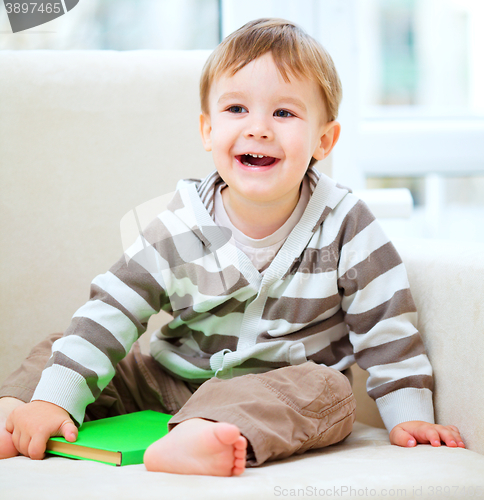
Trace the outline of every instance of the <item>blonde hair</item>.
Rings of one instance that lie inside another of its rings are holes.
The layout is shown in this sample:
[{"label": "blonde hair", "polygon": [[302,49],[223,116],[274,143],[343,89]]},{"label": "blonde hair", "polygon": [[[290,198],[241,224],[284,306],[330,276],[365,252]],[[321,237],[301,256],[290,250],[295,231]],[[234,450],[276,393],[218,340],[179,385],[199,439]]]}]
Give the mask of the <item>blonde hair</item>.
[{"label": "blonde hair", "polygon": [[306,77],[316,82],[320,87],[325,104],[328,122],[335,120],[338,114],[338,109],[342,96],[341,83],[332,59],[323,47],[314,39],[296,25],[287,20],[272,18],[262,18],[249,22],[225,38],[211,54],[204,66],[200,82],[200,90],[201,108],[203,113],[209,114],[209,106],[208,102],[210,88],[214,80],[226,73],[233,75],[252,61],[270,51],[281,76],[289,82],[289,75],[296,77]]}]

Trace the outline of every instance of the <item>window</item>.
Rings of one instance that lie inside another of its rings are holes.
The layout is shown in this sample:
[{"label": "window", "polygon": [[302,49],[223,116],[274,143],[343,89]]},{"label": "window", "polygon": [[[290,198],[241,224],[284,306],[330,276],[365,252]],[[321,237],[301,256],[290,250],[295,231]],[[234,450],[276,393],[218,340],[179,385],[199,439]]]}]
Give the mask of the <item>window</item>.
[{"label": "window", "polygon": [[411,221],[384,221],[390,236],[402,235],[402,223],[413,236],[462,237],[458,224],[444,223],[456,217],[467,222],[466,238],[484,241],[484,140],[484,68],[482,52],[484,47],[484,0],[297,0],[176,0],[83,0],[67,15],[27,32],[11,35],[5,9],[0,4],[0,49],[212,49],[225,36],[248,21],[260,17],[282,17],[296,22],[326,47],[334,59],[343,83],[344,95],[339,118],[343,126],[343,134],[333,155],[333,175],[338,181],[355,189],[385,187],[407,187],[413,194],[415,209]]},{"label": "window", "polygon": [[484,219],[484,143],[484,67],[481,53],[484,43],[481,26],[484,19],[484,3],[480,0],[361,0],[359,30],[360,62],[360,163],[365,175],[367,187],[408,187],[411,191],[416,205],[411,221],[383,221],[390,236],[407,235],[484,241],[482,226]]},{"label": "window", "polygon": [[220,9],[219,0],[118,0],[82,0],[64,16],[30,30],[12,35],[3,1],[0,7],[0,49],[59,49],[63,50],[76,49],[82,50],[97,49],[124,50],[151,49],[212,49],[220,42]]}]

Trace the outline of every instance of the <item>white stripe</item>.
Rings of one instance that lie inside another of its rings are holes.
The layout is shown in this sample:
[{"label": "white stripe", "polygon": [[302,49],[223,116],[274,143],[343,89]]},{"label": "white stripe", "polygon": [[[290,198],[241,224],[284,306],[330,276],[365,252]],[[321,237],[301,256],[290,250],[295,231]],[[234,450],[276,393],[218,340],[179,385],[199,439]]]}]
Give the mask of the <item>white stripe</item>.
[{"label": "white stripe", "polygon": [[163,288],[161,274],[162,271],[169,268],[169,264],[150,243],[143,238],[139,237],[135,243],[125,251],[126,263],[128,266],[131,259],[145,270],[147,274],[150,274]]},{"label": "white stripe", "polygon": [[110,272],[105,273],[105,274],[97,276],[92,283],[98,286],[109,294],[132,314],[142,322],[146,322],[149,318],[149,317],[158,312],[154,309],[135,291]]},{"label": "white stripe", "polygon": [[335,270],[316,274],[310,273],[304,273],[298,272],[293,275],[288,277],[285,281],[279,280],[275,285],[271,287],[269,297],[278,299],[282,297],[310,299],[322,299],[333,296],[338,293],[337,282],[337,271]]},{"label": "white stripe", "polygon": [[214,376],[214,370],[203,370],[190,363],[176,354],[176,348],[161,340],[152,341],[150,345],[150,353],[160,364],[180,377],[187,379],[208,379]]},{"label": "white stripe", "polygon": [[158,217],[165,227],[169,234],[164,235],[164,239],[191,231],[191,227],[198,225],[190,203],[190,198],[185,193],[186,189],[179,192],[184,207],[177,210],[176,214],[168,210],[160,214]]},{"label": "white stripe", "polygon": [[372,281],[364,288],[347,297],[343,297],[342,302],[342,308],[350,314],[359,314],[370,310],[378,306],[391,299],[396,291],[407,289],[409,286],[405,268],[403,263],[379,276]]},{"label": "white stripe", "polygon": [[389,241],[387,237],[380,227],[378,221],[375,220],[361,231],[342,247],[340,258],[341,263],[339,270],[340,272],[340,276],[344,275],[348,270],[364,260],[373,252],[384,245]]},{"label": "white stripe", "polygon": [[[300,330],[311,325],[307,323],[292,323],[283,317],[275,320],[270,320],[260,319],[260,331],[267,331],[272,337],[280,337]],[[323,312],[311,321],[311,324],[315,324],[320,321],[322,321],[331,317],[339,311],[341,305],[337,304],[336,306]]]},{"label": "white stripe", "polygon": [[133,322],[118,309],[99,300],[93,300],[88,302],[75,312],[73,317],[82,317],[90,319],[110,332],[120,343],[125,349],[127,353],[138,336],[138,332],[136,327]]},{"label": "white stripe", "polygon": [[343,358],[337,363],[333,365],[330,365],[330,367],[339,371],[342,371],[348,368],[355,363],[355,358],[353,354],[346,356]]},{"label": "white stripe", "polygon": [[409,376],[422,375],[432,375],[432,369],[429,360],[425,354],[419,355],[399,362],[373,366],[368,369],[370,376],[367,382],[367,390],[368,392],[386,383],[395,381]]},{"label": "white stripe", "polygon": [[332,342],[337,341],[344,337],[347,333],[347,325],[343,322],[338,324],[331,328],[325,330],[316,334],[312,335],[301,340],[306,347],[306,351],[308,356],[316,353],[329,346]]},{"label": "white stripe", "polygon": [[52,347],[52,352],[60,351],[64,355],[88,369],[96,373],[99,379],[98,384],[99,389],[103,390],[115,374],[115,370],[109,358],[95,346],[83,338],[77,335],[69,335],[56,340]]},{"label": "white stripe", "polygon": [[329,213],[325,220],[321,230],[315,234],[319,233],[317,245],[313,245],[313,239],[311,242],[310,247],[325,248],[334,242],[341,228],[342,223],[354,206],[358,203],[359,199],[348,193],[335,208],[334,210]]},{"label": "white stripe", "polygon": [[409,312],[396,317],[388,318],[381,321],[371,330],[371,333],[362,335],[350,331],[350,339],[353,345],[355,354],[365,349],[382,345],[397,340],[410,337],[419,331],[416,329],[417,319],[417,312]]}]

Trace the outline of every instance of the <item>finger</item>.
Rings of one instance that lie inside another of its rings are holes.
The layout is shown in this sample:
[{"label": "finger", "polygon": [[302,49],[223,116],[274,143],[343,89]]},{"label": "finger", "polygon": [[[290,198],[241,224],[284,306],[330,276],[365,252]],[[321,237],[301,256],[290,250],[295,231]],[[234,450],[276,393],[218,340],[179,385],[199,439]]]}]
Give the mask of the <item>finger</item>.
[{"label": "finger", "polygon": [[62,424],[62,425],[60,430],[62,435],[67,441],[72,442],[76,441],[78,433],[78,429],[77,428],[72,421],[68,420]]},{"label": "finger", "polygon": [[404,447],[411,447],[416,446],[417,442],[413,436],[402,428],[400,427],[396,427],[391,431],[390,435],[390,439],[392,444]]},{"label": "finger", "polygon": [[6,430],[10,433],[12,434],[14,430],[14,427],[13,422],[11,418],[11,414],[10,414],[7,419],[6,422]]},{"label": "finger", "polygon": [[[465,448],[465,445],[463,440],[457,427],[453,425],[448,425],[450,426],[446,426],[446,429],[450,430],[452,435],[452,439],[451,440],[455,441],[456,445],[456,446]],[[447,446],[452,446],[446,441],[445,441]]]},{"label": "finger", "polygon": [[30,437],[28,433],[19,433],[19,435],[17,439],[18,445],[18,447],[16,446],[20,453],[25,456],[29,456],[29,452],[28,450],[30,442]]},{"label": "finger", "polygon": [[46,445],[47,441],[50,436],[44,433],[36,433],[30,441],[28,448],[28,453],[31,459],[36,460],[40,460],[44,458],[45,454]]},{"label": "finger", "polygon": [[19,433],[14,431],[12,434],[12,442],[14,446],[20,454],[19,437]]},{"label": "finger", "polygon": [[465,444],[459,430],[456,426],[452,425],[449,426],[454,432],[455,441],[456,441],[458,447],[462,447],[465,448]]},{"label": "finger", "polygon": [[455,437],[459,434],[457,433],[453,430],[447,427],[443,427],[439,432],[441,441],[445,443],[447,447],[457,447],[457,437]]},{"label": "finger", "polygon": [[425,430],[424,439],[426,439],[426,441],[420,441],[419,439],[419,442],[427,442],[431,444],[433,446],[437,447],[441,446],[441,438],[439,432],[433,427],[432,427]]}]

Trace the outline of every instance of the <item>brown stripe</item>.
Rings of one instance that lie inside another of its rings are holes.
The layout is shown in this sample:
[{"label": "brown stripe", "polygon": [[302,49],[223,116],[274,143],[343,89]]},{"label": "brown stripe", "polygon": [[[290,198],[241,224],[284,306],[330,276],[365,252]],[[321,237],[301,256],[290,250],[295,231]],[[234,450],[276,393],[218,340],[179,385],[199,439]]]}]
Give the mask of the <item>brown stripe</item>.
[{"label": "brown stripe", "polygon": [[391,382],[383,384],[368,392],[368,395],[375,400],[390,393],[399,389],[406,388],[424,388],[432,390],[433,388],[433,380],[432,376],[426,375],[415,375],[407,377]]},{"label": "brown stripe", "polygon": [[203,200],[207,190],[207,188],[213,181],[213,176],[215,172],[216,171],[212,171],[208,176],[201,180],[199,184],[196,187],[199,196],[201,200]]},{"label": "brown stripe", "polygon": [[53,365],[57,365],[62,366],[71,370],[77,373],[82,376],[85,380],[92,394],[94,399],[98,398],[101,392],[100,388],[98,386],[98,378],[97,374],[93,371],[81,365],[73,360],[62,353],[56,350],[48,362],[45,368]]},{"label": "brown stripe", "polygon": [[[166,261],[168,266],[172,269],[178,266],[182,266],[186,263],[202,257],[211,253],[203,244],[196,234],[187,228],[185,232],[175,235],[166,235],[165,231],[152,234],[146,234],[146,239],[158,252]],[[178,248],[186,250],[185,257],[189,259],[188,261],[181,256]]]},{"label": "brown stripe", "polygon": [[358,314],[346,314],[345,319],[351,330],[358,334],[362,334],[366,333],[374,326],[378,323],[386,319],[396,317],[402,314],[417,311],[410,291],[407,287],[407,289],[396,291],[391,299],[368,311]]},{"label": "brown stripe", "polygon": [[360,199],[348,213],[343,221],[335,241],[337,241],[340,249],[376,219],[363,201]]},{"label": "brown stripe", "polygon": [[128,287],[134,291],[148,303],[153,310],[159,311],[163,305],[168,301],[164,290],[155,279],[138,264],[134,260],[130,260],[128,266],[123,256],[116,264],[111,267],[110,271]]},{"label": "brown stripe", "polygon": [[[337,269],[342,246],[352,240],[355,236],[369,225],[375,219],[373,215],[360,199],[355,205],[347,214],[333,242],[321,249],[307,247],[300,256],[296,258],[286,274],[282,279],[286,279],[289,275],[301,272],[315,273],[332,271]],[[326,206],[320,219],[313,230],[317,229],[318,225],[325,219],[328,211],[332,209]]]},{"label": "brown stripe", "polygon": [[[230,298],[229,300],[221,304],[210,309],[210,314],[219,317],[223,317],[231,313],[239,313],[243,314],[247,305],[246,301],[241,302],[235,298]],[[197,313],[198,315],[201,313]]]},{"label": "brown stripe", "polygon": [[[209,272],[204,268],[197,264],[192,264],[188,263],[183,266],[176,267],[171,270],[175,278],[179,280],[183,278],[187,278],[197,287],[199,292],[210,297],[217,297],[226,295],[230,295],[243,288],[247,287],[250,284],[235,266],[227,267],[221,272]],[[174,294],[170,297],[173,301],[176,296]]]},{"label": "brown stripe", "polygon": [[200,184],[198,188],[198,193],[201,200],[204,205],[206,204],[207,197],[209,197],[210,193],[214,190],[214,186],[219,175],[217,171],[213,171],[213,172],[203,180]]},{"label": "brown stripe", "polygon": [[[204,354],[211,355],[223,349],[228,349],[235,351],[237,347],[238,340],[238,336],[234,335],[213,333],[205,334],[202,332],[191,329],[188,325],[182,324],[174,328],[171,327],[170,324],[165,324],[161,330],[165,340],[174,345],[179,345],[183,344],[176,339],[188,338],[192,337],[197,343]],[[220,327],[227,326],[227,323],[223,323],[220,321],[215,325],[212,324],[213,327]]]},{"label": "brown stripe", "polygon": [[355,358],[358,364],[361,368],[366,370],[371,366],[388,364],[402,361],[426,353],[419,333],[418,332],[411,336],[400,339],[377,346],[365,349],[355,354]]},{"label": "brown stripe", "polygon": [[318,228],[324,221],[331,212],[334,209],[326,205],[320,217],[316,223],[312,230],[312,232],[315,232]]},{"label": "brown stripe", "polygon": [[[297,341],[317,334],[334,327],[340,324],[344,325],[344,314],[341,309],[329,318],[308,326],[302,328],[294,332],[285,335],[281,337],[277,337],[271,336],[267,331],[258,335],[256,343],[269,342],[273,342],[274,340]],[[344,330],[346,331],[346,326],[344,326]]]},{"label": "brown stripe", "polygon": [[176,210],[183,209],[185,206],[182,199],[179,191],[175,191],[175,193],[173,197],[169,202],[167,206],[167,209],[172,212],[175,212]]},{"label": "brown stripe", "polygon": [[294,272],[298,272],[312,274],[316,274],[330,272],[337,270],[339,255],[336,246],[333,244],[320,249],[311,248],[309,247],[304,250],[300,257],[295,260],[293,266],[295,267]]},{"label": "brown stripe", "polygon": [[[190,230],[172,237],[162,222],[159,220],[151,225],[150,231],[146,233],[146,239],[168,263],[170,269],[176,279],[188,278],[199,290],[202,294],[210,296],[218,296],[231,294],[249,284],[235,266],[226,267],[223,271],[209,272],[204,267],[189,261],[185,261],[180,255],[176,247],[186,249],[185,257],[195,260],[213,252],[202,244],[198,236]],[[169,235],[163,239],[160,239],[162,235]]]},{"label": "brown stripe", "polygon": [[317,298],[313,299],[285,297],[275,298],[269,297],[266,302],[262,317],[262,319],[273,321],[280,319],[284,319],[291,323],[309,323],[322,314],[330,309],[336,307],[341,301],[339,293],[334,295],[326,298]]},{"label": "brown stripe", "polygon": [[91,287],[91,299],[99,300],[118,309],[122,313],[134,324],[137,329],[139,336],[146,331],[147,326],[147,322],[141,323],[137,317],[136,317],[108,293],[104,290],[97,286],[92,284]]},{"label": "brown stripe", "polygon": [[311,193],[313,192],[318,182],[321,177],[321,175],[317,169],[313,166],[312,166],[308,168],[307,173],[310,183]]},{"label": "brown stripe", "polygon": [[237,345],[239,338],[235,336],[212,334],[208,336],[201,332],[192,330],[191,334],[194,339],[203,353],[212,355],[224,349],[229,349],[234,352],[237,348]]},{"label": "brown stripe", "polygon": [[[187,263],[180,255],[178,248],[188,249],[187,253],[191,260],[202,257],[207,254],[211,253],[210,250],[207,250],[196,234],[188,228],[182,234],[172,235],[163,222],[159,219],[155,219],[149,225],[143,233],[143,235],[148,243],[155,248],[172,269]],[[144,252],[141,249],[140,253]]]},{"label": "brown stripe", "polygon": [[200,368],[206,370],[212,370],[210,364],[210,358],[205,358],[186,355],[179,352],[174,353],[181,358],[187,361],[191,364],[198,368]]},{"label": "brown stripe", "polygon": [[402,260],[391,242],[387,243],[370,254],[367,258],[351,268],[347,270],[345,274],[338,280],[338,286],[344,289],[344,295],[348,296],[366,287],[372,281],[379,276],[401,264]]},{"label": "brown stripe", "polygon": [[240,369],[266,368],[275,369],[291,365],[285,361],[270,361],[262,360],[255,358],[250,358],[242,363],[240,366],[234,367],[234,371]]},{"label": "brown stripe", "polygon": [[339,340],[331,342],[331,344],[323,349],[309,356],[308,355],[308,360],[312,360],[318,364],[323,364],[329,366],[336,364],[342,359],[352,354],[353,354],[353,347],[349,339],[349,333]]},{"label": "brown stripe", "polygon": [[126,356],[127,352],[121,343],[115,338],[111,332],[94,321],[92,319],[83,317],[74,317],[63,336],[76,335],[86,340],[106,355],[114,367]]},{"label": "brown stripe", "polygon": [[214,307],[211,307],[209,311],[203,312],[198,310],[194,310],[192,306],[187,307],[179,312],[179,319],[188,324],[193,321],[197,322],[206,317],[210,317],[215,316],[221,318],[232,313],[244,313],[246,304],[245,302],[241,302],[234,298],[231,298]]}]

